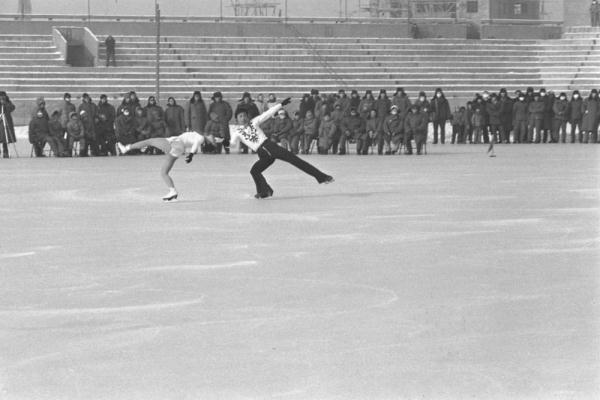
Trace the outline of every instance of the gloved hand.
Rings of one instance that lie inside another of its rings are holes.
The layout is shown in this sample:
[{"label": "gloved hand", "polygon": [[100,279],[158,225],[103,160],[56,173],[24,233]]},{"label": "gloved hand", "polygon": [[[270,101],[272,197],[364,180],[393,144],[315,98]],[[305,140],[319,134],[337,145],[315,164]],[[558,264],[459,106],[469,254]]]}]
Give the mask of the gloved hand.
[{"label": "gloved hand", "polygon": [[223,139],[222,142],[223,146],[227,148],[231,147],[230,146],[230,140],[228,139]]},{"label": "gloved hand", "polygon": [[281,103],[282,106],[285,106],[291,103],[291,97],[287,97],[289,98],[284,99]]},{"label": "gloved hand", "polygon": [[185,161],[186,163],[190,163],[192,161],[194,153],[190,153],[186,156]]}]

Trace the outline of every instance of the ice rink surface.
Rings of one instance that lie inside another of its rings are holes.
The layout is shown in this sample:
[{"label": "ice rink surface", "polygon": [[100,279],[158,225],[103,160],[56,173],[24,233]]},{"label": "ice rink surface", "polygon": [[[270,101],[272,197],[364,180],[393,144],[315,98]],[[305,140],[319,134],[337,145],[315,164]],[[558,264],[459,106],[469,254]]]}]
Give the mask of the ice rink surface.
[{"label": "ice rink surface", "polygon": [[600,398],[600,145],[497,145],[498,158],[487,158],[484,146],[430,146],[428,156],[306,156],[309,161],[337,178],[333,185],[321,185],[279,160],[266,172],[276,197],[258,201],[248,172],[256,155],[197,156],[189,166],[178,160],[172,173],[180,193],[180,201],[165,205],[159,198],[167,192],[159,176],[161,156],[136,156],[101,158],[0,160],[0,385],[1,400],[140,399],[595,399]]}]

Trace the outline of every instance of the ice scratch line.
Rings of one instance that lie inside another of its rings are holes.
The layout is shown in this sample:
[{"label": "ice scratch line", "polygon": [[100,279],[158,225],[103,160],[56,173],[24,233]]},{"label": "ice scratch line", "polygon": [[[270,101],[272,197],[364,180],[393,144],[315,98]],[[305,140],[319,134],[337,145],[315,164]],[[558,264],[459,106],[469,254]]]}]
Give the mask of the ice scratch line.
[{"label": "ice scratch line", "polygon": [[152,267],[140,269],[137,271],[174,271],[181,270],[185,271],[204,270],[209,270],[225,268],[231,268],[249,266],[253,266],[258,264],[258,261],[244,261],[228,263],[220,264],[189,265],[176,265],[166,266]]},{"label": "ice scratch line", "polygon": [[0,259],[13,258],[17,258],[31,256],[37,254],[34,252],[25,252],[21,253],[12,253],[2,254],[0,255]]},{"label": "ice scratch line", "polygon": [[167,303],[160,303],[141,305],[114,307],[86,308],[60,309],[45,309],[30,310],[26,309],[22,310],[0,310],[0,315],[7,315],[16,314],[33,317],[40,316],[65,316],[83,314],[102,314],[127,312],[146,311],[155,311],[170,308],[182,307],[199,304],[204,301],[204,296],[200,297],[200,298],[191,300]]}]

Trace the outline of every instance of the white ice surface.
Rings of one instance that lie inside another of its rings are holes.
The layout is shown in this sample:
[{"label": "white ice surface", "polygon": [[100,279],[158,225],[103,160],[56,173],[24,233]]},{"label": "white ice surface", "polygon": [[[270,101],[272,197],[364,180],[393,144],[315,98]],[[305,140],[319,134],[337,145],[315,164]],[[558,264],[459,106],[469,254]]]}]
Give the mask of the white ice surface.
[{"label": "white ice surface", "polygon": [[578,145],[497,146],[498,158],[485,157],[485,146],[450,146],[429,146],[429,156],[311,156],[306,159],[336,177],[334,185],[321,185],[282,162],[276,162],[265,175],[275,190],[275,198],[257,201],[248,171],[256,155],[198,156],[189,166],[179,160],[172,173],[180,193],[180,201],[164,205],[159,198],[167,191],[159,177],[161,156],[73,159],[0,159],[0,337],[0,399],[414,399],[600,399],[600,234],[599,147]]}]

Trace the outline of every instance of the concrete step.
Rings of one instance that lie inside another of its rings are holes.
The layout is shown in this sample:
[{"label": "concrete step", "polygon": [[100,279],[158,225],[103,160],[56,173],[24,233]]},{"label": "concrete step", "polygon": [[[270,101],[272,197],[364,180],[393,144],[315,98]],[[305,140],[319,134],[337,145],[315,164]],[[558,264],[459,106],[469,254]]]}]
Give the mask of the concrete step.
[{"label": "concrete step", "polygon": [[0,48],[11,47],[27,48],[32,47],[36,48],[39,47],[50,47],[54,46],[54,42],[52,40],[44,41],[24,41],[26,40],[4,41],[0,40]]},{"label": "concrete step", "polygon": [[3,47],[0,43],[0,58],[7,54],[18,54],[16,55],[25,54],[39,54],[54,53],[59,54],[59,53],[56,47]]},{"label": "concrete step", "polygon": [[[535,40],[516,40],[493,39],[475,40],[448,38],[426,39],[363,37],[304,37],[300,38],[296,37],[271,37],[219,36],[161,36],[161,42],[169,43],[174,42],[212,42],[219,41],[223,43],[233,42],[274,44],[303,42],[307,41],[317,43],[321,42],[330,43],[339,43],[337,42],[358,44],[369,43],[390,43],[394,44],[413,43],[426,43],[451,44],[451,45],[464,43],[476,45],[534,45],[539,42]],[[128,35],[118,35],[114,37],[117,43],[124,42],[156,42],[156,36]],[[102,42],[105,40],[106,36],[96,34],[97,38]]]},{"label": "concrete step", "polygon": [[8,59],[0,58],[0,69],[4,65],[20,67],[22,69],[28,66],[34,66],[44,68],[53,66],[64,66],[65,62],[61,59],[56,58],[52,58],[42,59],[43,58],[35,59],[27,59],[23,60],[19,59]]},{"label": "concrete step", "polygon": [[0,41],[17,41],[21,40],[26,41],[52,41],[54,37],[50,34],[46,35],[24,34],[0,34]]}]

